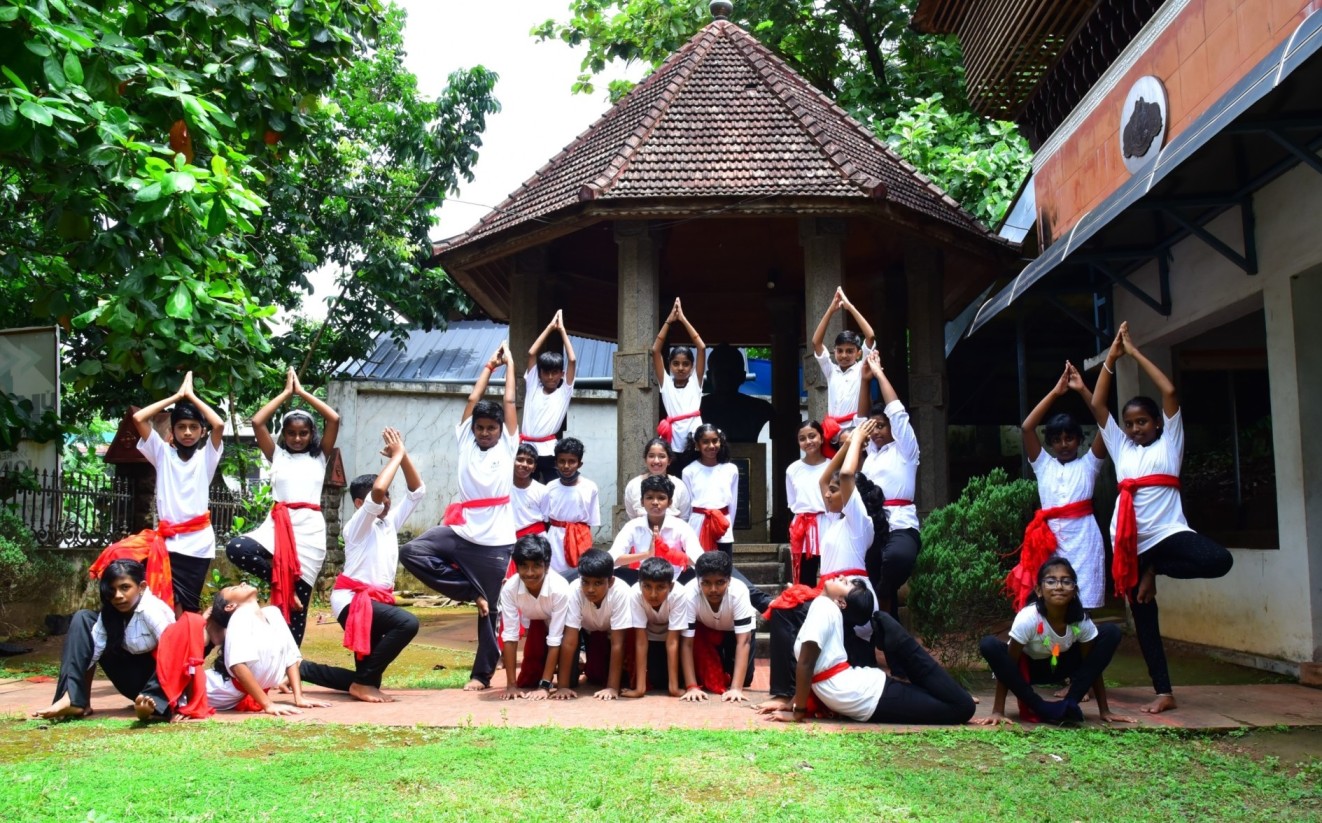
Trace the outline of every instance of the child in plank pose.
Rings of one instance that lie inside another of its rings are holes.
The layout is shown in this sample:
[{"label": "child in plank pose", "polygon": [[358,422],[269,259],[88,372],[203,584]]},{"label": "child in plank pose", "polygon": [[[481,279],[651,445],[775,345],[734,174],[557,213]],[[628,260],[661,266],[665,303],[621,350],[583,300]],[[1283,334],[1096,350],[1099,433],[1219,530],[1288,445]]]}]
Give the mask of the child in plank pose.
[{"label": "child in plank pose", "polygon": [[[349,484],[355,512],[344,528],[344,570],[336,579],[330,598],[331,611],[345,631],[343,645],[355,654],[354,670],[307,662],[302,666],[304,680],[348,693],[357,700],[375,703],[394,701],[380,690],[384,671],[413,639],[420,627],[416,616],[395,605],[393,590],[399,551],[398,532],[426,492],[422,480],[408,455],[399,431],[387,427],[383,433],[387,463],[379,475],[360,475]],[[397,471],[402,469],[408,492],[399,505],[393,507],[389,490]]]},{"label": "child in plank pose", "polygon": [[[563,428],[572,396],[577,360],[564,324],[562,311],[557,311],[552,320],[529,349],[525,376],[525,396],[520,441],[536,448],[537,462],[535,479],[543,483],[551,483],[556,477],[553,447]],[[563,346],[563,353],[542,350],[552,332],[558,332]]]},{"label": "child in plank pose", "polygon": [[[270,465],[270,482],[275,504],[264,522],[254,532],[229,540],[225,554],[236,567],[271,583],[271,605],[278,608],[288,623],[296,644],[301,645],[313,589],[326,555],[326,528],[320,505],[327,461],[338,435],[339,417],[335,410],[302,387],[293,368],[288,369],[285,389],[257,412],[252,421],[256,442]],[[296,408],[283,416],[277,442],[266,425],[278,408],[295,395],[304,399],[324,419],[324,432],[319,435],[315,419],[309,412]]]},{"label": "child in plank pose", "polygon": [[[1013,692],[1018,699],[1021,719],[1028,722],[1083,721],[1083,714],[1079,705],[1090,688],[1094,690],[1100,719],[1106,722],[1133,722],[1133,718],[1112,714],[1108,706],[1103,673],[1118,647],[1121,633],[1118,627],[1110,622],[1097,627],[1088,617],[1078,595],[1075,570],[1067,559],[1053,556],[1040,565],[1030,602],[1019,611],[1010,629],[1008,644],[993,636],[983,637],[979,649],[997,678],[997,691],[991,715],[973,722],[982,726],[1009,722],[1004,714],[1006,693]],[[1064,700],[1046,701],[1032,689],[1034,683],[1063,683],[1068,678],[1071,685]]]},{"label": "child in plank pose", "polygon": [[797,435],[799,447],[804,457],[788,466],[785,479],[788,505],[793,517],[789,530],[792,583],[816,586],[820,565],[820,516],[825,511],[819,489],[820,476],[827,468],[830,460],[821,452],[824,441],[822,425],[815,421],[807,420],[802,422]]},{"label": "child in plank pose", "polygon": [[616,575],[630,584],[637,582],[639,565],[648,558],[659,557],[672,565],[673,577],[683,583],[693,577],[692,566],[703,552],[697,536],[690,525],[671,513],[672,495],[677,486],[669,477],[653,475],[642,480],[642,501],[645,514],[626,523],[617,534],[610,550],[616,569]]},{"label": "child in plank pose", "polygon": [[[875,336],[871,326],[847,298],[839,286],[814,333],[812,341],[815,358],[827,383],[828,397],[827,416],[821,421],[824,435],[823,452],[829,458],[838,447],[838,434],[854,425],[856,401],[863,371],[860,361],[870,353],[875,345]],[[840,331],[834,342],[834,364],[824,345],[827,328],[832,316],[843,309],[850,313],[863,334],[848,330]]]},{"label": "child in plank pose", "polygon": [[[502,621],[503,661],[507,685],[500,698],[545,700],[556,691],[556,683],[566,688],[569,673],[563,670],[556,675],[569,609],[570,587],[563,577],[550,568],[551,548],[544,535],[536,534],[521,538],[514,544],[513,558],[518,574],[506,581],[500,592],[498,608]],[[517,666],[520,626],[526,623],[522,666]]]},{"label": "child in plank pose", "polygon": [[[662,401],[667,416],[657,425],[657,435],[667,439],[673,452],[679,454],[689,448],[692,433],[701,424],[700,411],[703,383],[706,365],[706,347],[698,333],[684,316],[680,300],[677,297],[671,311],[657,335],[651,347],[655,375],[660,387]],[[663,350],[671,323],[679,323],[683,325],[693,344],[693,348],[678,346],[670,348],[668,364]]]},{"label": "child in plank pose", "polygon": [[98,663],[118,692],[133,702],[138,720],[169,718],[168,702],[158,681],[154,652],[162,635],[175,620],[174,610],[154,596],[145,584],[146,568],[141,562],[120,558],[108,564],[101,575],[99,585],[101,608],[99,613],[84,609],[73,615],[64,644],[54,700],[51,706],[32,715],[39,718],[82,717],[91,715],[90,685]]},{"label": "child in plank pose", "polygon": [[730,449],[723,432],[713,424],[705,423],[694,429],[693,440],[699,458],[684,468],[682,478],[690,494],[693,509],[688,522],[698,535],[703,549],[707,551],[719,550],[732,557],[733,553],[733,524],[738,494],[739,475],[737,467],[730,462]]},{"label": "child in plank pose", "polygon": [[638,582],[629,589],[633,649],[632,662],[633,688],[621,691],[622,698],[644,697],[649,688],[666,689],[671,697],[680,697],[684,693],[679,686],[680,665],[679,660],[680,634],[687,626],[684,599],[686,588],[675,586],[675,566],[663,557],[653,556],[642,560],[638,570]]},{"label": "child in plank pose", "polygon": [[1082,428],[1072,415],[1061,413],[1046,421],[1045,434],[1050,453],[1045,452],[1035,430],[1056,400],[1074,389],[1090,407],[1092,396],[1078,373],[1069,362],[1055,386],[1030,413],[1021,426],[1025,452],[1037,478],[1041,507],[1026,529],[1018,564],[1007,576],[1006,587],[1013,597],[1016,608],[1022,609],[1034,594],[1041,563],[1055,554],[1067,559],[1078,572],[1078,596],[1083,608],[1094,609],[1103,606],[1105,579],[1104,564],[1105,552],[1100,529],[1093,515],[1092,498],[1096,479],[1103,466],[1105,447],[1101,437],[1095,437],[1089,449],[1080,453],[1083,437]]},{"label": "child in plank pose", "polygon": [[686,688],[680,699],[686,701],[708,700],[708,692],[721,695],[724,702],[745,701],[743,690],[751,685],[753,677],[753,637],[757,614],[750,600],[748,587],[740,581],[731,579],[733,566],[729,554],[710,550],[704,553],[695,564],[696,577],[686,587],[684,602],[686,627],[682,631],[680,655]]},{"label": "child in plank pose", "polygon": [[544,509],[550,525],[547,535],[552,547],[552,569],[563,575],[575,569],[579,559],[593,544],[591,529],[600,524],[600,506],[598,489],[595,483],[581,474],[585,446],[578,439],[570,437],[558,441],[555,446],[555,464],[559,478],[548,485],[544,502]]},{"label": "child in plank pose", "polygon": [[[626,515],[631,519],[643,516],[646,512],[642,499],[642,482],[649,476],[667,476],[675,457],[666,438],[656,437],[648,441],[644,448],[645,473],[635,477],[626,484],[622,497],[622,502]],[[687,522],[691,514],[691,504],[686,486],[681,482],[675,485],[669,513]]]},{"label": "child in plank pose", "polygon": [[626,584],[615,581],[611,556],[603,550],[589,549],[580,558],[577,569],[578,577],[570,584],[569,601],[559,662],[560,680],[566,687],[558,690],[551,696],[556,699],[571,699],[576,697],[578,652],[582,635],[586,663],[584,672],[587,682],[605,687],[594,693],[596,699],[613,700],[619,697],[625,654],[625,640],[631,624],[631,612]]},{"label": "child in plank pose", "polygon": [[[516,539],[511,495],[518,428],[514,379],[507,343],[503,342],[479,374],[454,433],[458,448],[459,501],[447,507],[442,525],[433,527],[400,548],[400,561],[405,568],[425,584],[452,599],[477,604],[477,649],[470,679],[463,689],[470,691],[486,690],[501,656],[497,631],[499,615],[490,605],[499,594],[510,560],[510,550]],[[490,376],[505,364],[503,406],[484,400]]]},{"label": "child in plank pose", "polygon": [[[1184,447],[1182,414],[1176,390],[1168,377],[1139,351],[1130,339],[1127,323],[1122,323],[1104,362],[1091,407],[1115,467],[1120,493],[1112,519],[1113,575],[1117,592],[1129,600],[1137,636],[1157,695],[1142,711],[1156,713],[1176,708],[1159,627],[1155,575],[1162,574],[1179,579],[1218,578],[1229,573],[1234,559],[1227,549],[1191,529],[1186,522],[1180,496],[1179,475]],[[1122,407],[1123,428],[1110,414],[1107,405],[1115,362],[1123,356],[1133,357],[1162,394],[1161,407],[1149,397],[1136,396]]]}]

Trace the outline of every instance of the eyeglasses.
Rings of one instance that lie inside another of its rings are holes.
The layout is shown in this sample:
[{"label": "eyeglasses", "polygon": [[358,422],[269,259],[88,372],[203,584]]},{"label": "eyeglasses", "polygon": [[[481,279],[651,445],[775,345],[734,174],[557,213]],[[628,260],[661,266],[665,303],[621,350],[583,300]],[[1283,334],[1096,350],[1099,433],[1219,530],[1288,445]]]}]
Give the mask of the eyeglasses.
[{"label": "eyeglasses", "polygon": [[1068,577],[1062,578],[1052,577],[1048,577],[1043,580],[1043,585],[1047,588],[1053,588],[1074,589],[1076,586],[1076,580]]}]

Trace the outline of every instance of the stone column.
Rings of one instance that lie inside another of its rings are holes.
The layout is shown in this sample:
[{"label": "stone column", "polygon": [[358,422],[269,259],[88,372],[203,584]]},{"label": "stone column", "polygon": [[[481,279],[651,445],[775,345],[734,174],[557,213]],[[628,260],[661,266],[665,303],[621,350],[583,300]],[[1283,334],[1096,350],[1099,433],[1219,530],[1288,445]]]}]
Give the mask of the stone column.
[{"label": "stone column", "polygon": [[798,318],[801,310],[799,301],[792,296],[780,296],[769,299],[771,327],[772,401],[775,411],[769,427],[772,450],[772,465],[770,515],[770,541],[775,542],[787,541],[789,519],[784,479],[787,469],[798,457],[796,438],[800,406],[798,372],[800,345]]},{"label": "stone column", "polygon": [[[527,352],[540,332],[549,321],[551,312],[547,305],[549,289],[548,256],[546,247],[541,246],[518,253],[513,259],[514,269],[511,275],[511,294],[508,338],[516,372],[520,379],[516,381],[519,407],[522,408],[525,386],[521,377],[525,369]],[[549,344],[559,347],[560,343],[558,337]],[[479,357],[488,357],[491,352],[480,352]]]},{"label": "stone column", "polygon": [[944,349],[943,285],[944,260],[941,251],[918,240],[909,240],[904,251],[904,265],[907,284],[910,350],[909,396],[900,398],[906,403],[921,449],[921,463],[917,477],[916,504],[922,514],[949,502],[949,473],[947,439],[947,388]]},{"label": "stone column", "polygon": [[[845,220],[820,218],[802,218],[800,222],[800,241],[804,251],[805,286],[804,291],[804,311],[807,346],[803,362],[804,383],[808,394],[808,410],[812,419],[821,421],[827,413],[827,385],[815,360],[811,337],[837,288],[843,285],[843,244],[846,228]],[[844,328],[841,314],[836,314],[829,323],[824,344],[829,351],[833,346],[835,336]]]},{"label": "stone column", "polygon": [[[616,488],[622,492],[627,483],[640,469],[635,455],[640,453],[642,444],[653,435],[659,419],[657,401],[659,394],[653,383],[650,347],[659,326],[659,258],[660,240],[646,221],[616,221],[614,228],[618,251],[617,296],[617,350],[614,363],[613,386],[617,392],[617,448]],[[623,507],[616,502],[612,509],[613,519],[616,529],[625,522]]]}]

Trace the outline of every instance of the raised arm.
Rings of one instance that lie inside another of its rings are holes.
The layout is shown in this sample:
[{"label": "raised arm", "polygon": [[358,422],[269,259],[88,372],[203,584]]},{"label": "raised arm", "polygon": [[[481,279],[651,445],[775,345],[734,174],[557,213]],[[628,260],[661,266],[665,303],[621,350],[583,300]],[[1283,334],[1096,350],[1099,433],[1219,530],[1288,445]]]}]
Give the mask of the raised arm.
[{"label": "raised arm", "polygon": [[841,288],[839,291],[842,299],[841,306],[850,313],[859,327],[859,329],[863,336],[865,346],[871,349],[875,349],[876,340],[873,328],[852,303],[848,299],[844,294]]},{"label": "raised arm", "polygon": [[527,352],[527,364],[524,371],[533,369],[536,365],[537,357],[549,336],[556,327],[556,323],[559,316],[558,312],[556,314],[536,339]]},{"label": "raised arm", "polygon": [[815,330],[812,339],[814,354],[820,358],[825,349],[824,345],[827,327],[833,314],[840,310],[843,302],[843,293],[838,287],[828,307],[824,313]]},{"label": "raised arm", "polygon": [[874,350],[869,355],[866,362],[867,367],[878,381],[882,397],[883,403],[887,405],[898,400],[898,395],[886,376],[882,366],[879,353]]},{"label": "raised arm", "polygon": [[294,385],[296,378],[294,369],[290,367],[286,375],[286,385],[284,390],[267,403],[253,416],[252,421],[256,443],[268,461],[272,459],[274,453],[275,445],[272,435],[268,427],[269,420],[273,415],[294,393]]},{"label": "raised arm", "polygon": [[[873,374],[866,360],[861,367],[859,385],[859,394],[857,416],[865,418],[870,415],[872,403],[871,386]],[[870,354],[875,355],[875,350]]]},{"label": "raised arm", "polygon": [[378,474],[371,490],[371,500],[378,505],[384,502],[397,471],[407,457],[402,437],[397,430],[387,427],[383,432],[383,438],[385,442],[383,452],[388,458],[388,462]]},{"label": "raised arm", "polygon": [[178,391],[171,395],[139,410],[133,415],[134,423],[140,439],[145,441],[150,435],[152,429],[151,420],[159,413],[177,401],[186,397],[191,390],[192,382],[192,372],[188,371],[185,376]]},{"label": "raised arm", "polygon": [[519,430],[517,402],[516,376],[513,370],[513,359],[508,347],[508,340],[501,343],[502,359],[506,366],[505,382],[503,397],[503,410],[507,432],[512,435],[516,435]]},{"label": "raised arm", "polygon": [[487,390],[491,375],[501,364],[505,345],[503,341],[484,366],[477,378],[473,389],[468,397],[462,414],[461,421],[466,421],[470,418],[477,403],[481,401]]},{"label": "raised arm", "polygon": [[1121,324],[1120,335],[1125,353],[1135,359],[1146,375],[1157,387],[1161,394],[1164,415],[1169,418],[1178,413],[1180,408],[1177,394],[1173,383],[1164,372],[1139,351],[1130,338],[1126,322]]},{"label": "raised arm", "polygon": [[678,321],[683,325],[694,345],[696,358],[694,376],[700,384],[703,382],[705,373],[706,347],[702,339],[696,330],[684,315],[679,298],[676,298],[675,309]]},{"label": "raised arm", "polygon": [[670,325],[677,321],[679,310],[679,302],[678,297],[669,314],[663,323],[651,347],[651,351],[655,375],[658,385],[663,384],[666,373],[665,353],[664,349]]},{"label": "raised arm", "polygon": [[322,416],[324,423],[321,441],[322,454],[327,454],[333,450],[337,439],[340,420],[339,414],[329,405],[302,387],[296,373],[293,374],[293,384],[294,392],[311,406],[316,412]]},{"label": "raised arm", "polygon": [[1031,462],[1036,461],[1042,452],[1042,445],[1036,430],[1058,398],[1063,397],[1068,391],[1070,387],[1069,383],[1070,367],[1068,363],[1057,382],[1053,387],[1033,409],[1021,424],[1022,440],[1026,454]]},{"label": "raised arm", "polygon": [[576,356],[570,338],[564,325],[562,310],[558,310],[554,321],[555,325],[561,336],[566,367],[565,372],[565,383],[572,386],[576,375]]},{"label": "raised arm", "polygon": [[[1067,361],[1067,371],[1068,386],[1082,397],[1086,405],[1091,409],[1093,398],[1093,394],[1088,388],[1081,375],[1071,362]],[[1090,449],[1094,457],[1101,459],[1106,455],[1106,448],[1104,440],[1099,434],[1093,438]]]},{"label": "raised arm", "polygon": [[1099,427],[1105,427],[1110,416],[1109,410],[1107,405],[1111,383],[1114,377],[1114,364],[1125,354],[1121,333],[1127,332],[1127,323],[1121,323],[1121,330],[1117,334],[1108,351],[1096,384],[1090,405],[1095,421]]}]

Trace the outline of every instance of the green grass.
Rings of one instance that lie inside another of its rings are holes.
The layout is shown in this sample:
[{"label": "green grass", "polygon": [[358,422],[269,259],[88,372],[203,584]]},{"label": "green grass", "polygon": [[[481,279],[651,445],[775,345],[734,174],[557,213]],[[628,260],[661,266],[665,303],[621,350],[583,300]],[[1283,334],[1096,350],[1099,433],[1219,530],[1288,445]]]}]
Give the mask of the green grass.
[{"label": "green grass", "polygon": [[[831,733],[802,729],[743,732],[685,731],[603,731],[551,728],[398,729],[287,724],[277,720],[149,726],[109,719],[50,724],[12,719],[0,724],[0,820],[551,820],[899,820],[1015,820],[1318,819],[1322,814],[1322,769],[1306,732],[1259,732],[1214,736],[1154,731],[1056,730],[985,732],[946,730],[912,734]],[[1273,746],[1298,734],[1303,746]],[[1279,752],[1303,750],[1310,754],[1283,758]]]}]

